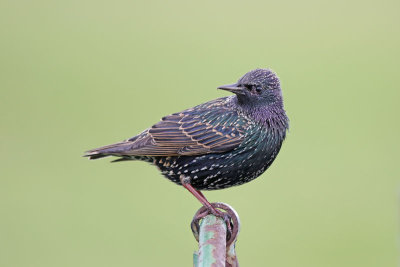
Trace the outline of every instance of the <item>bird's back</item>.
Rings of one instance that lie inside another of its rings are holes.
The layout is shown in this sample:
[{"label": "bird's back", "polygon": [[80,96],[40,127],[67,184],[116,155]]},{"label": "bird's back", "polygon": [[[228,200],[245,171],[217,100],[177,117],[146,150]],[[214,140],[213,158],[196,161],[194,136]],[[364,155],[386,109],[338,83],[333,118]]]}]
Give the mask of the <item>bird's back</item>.
[{"label": "bird's back", "polygon": [[163,117],[160,122],[155,124],[138,135],[119,143],[114,144],[87,151],[86,155],[91,159],[107,156],[118,156],[122,157],[139,156],[185,156],[200,155],[212,153],[221,153],[232,149],[239,145],[242,141],[245,130],[249,121],[239,115],[239,114],[232,106],[232,97],[225,97],[216,99],[186,110]]}]

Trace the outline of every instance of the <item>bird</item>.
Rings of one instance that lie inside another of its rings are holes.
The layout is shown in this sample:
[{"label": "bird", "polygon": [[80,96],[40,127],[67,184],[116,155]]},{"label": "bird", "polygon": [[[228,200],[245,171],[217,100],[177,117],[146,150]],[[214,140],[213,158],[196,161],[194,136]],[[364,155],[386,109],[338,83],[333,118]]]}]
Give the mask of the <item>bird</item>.
[{"label": "bird", "polygon": [[221,212],[212,206],[201,191],[223,189],[244,184],[253,180],[265,172],[275,159],[286,137],[289,126],[289,120],[284,109],[282,92],[279,77],[270,69],[262,69],[258,68],[248,72],[235,83],[218,87],[217,89],[228,91],[233,94],[229,96],[215,99],[188,109],[165,116],[157,123],[135,136],[120,142],[87,151],[84,156],[92,160],[110,156],[118,157],[112,162],[131,161],[145,161],[157,166],[163,175],[171,181],[185,188],[190,192],[214,215],[221,216]]}]

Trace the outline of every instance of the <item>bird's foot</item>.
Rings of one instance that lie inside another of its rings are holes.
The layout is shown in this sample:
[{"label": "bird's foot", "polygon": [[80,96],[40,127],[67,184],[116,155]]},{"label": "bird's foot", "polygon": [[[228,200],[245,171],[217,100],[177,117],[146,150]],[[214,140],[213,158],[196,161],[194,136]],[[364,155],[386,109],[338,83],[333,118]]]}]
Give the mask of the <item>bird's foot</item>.
[{"label": "bird's foot", "polygon": [[194,236],[198,239],[198,235],[199,225],[200,220],[210,214],[214,215],[214,216],[222,218],[225,223],[227,230],[226,238],[227,240],[227,244],[231,243],[235,240],[237,235],[239,231],[240,223],[239,218],[236,212],[229,205],[222,203],[211,203],[209,207],[204,206],[198,210],[198,212],[194,216],[191,225]]},{"label": "bird's foot", "polygon": [[231,218],[229,214],[213,207],[211,208],[213,209],[208,209],[208,212],[214,215],[214,216],[219,217],[225,222],[227,229],[227,240],[229,239],[232,234],[233,223]]}]

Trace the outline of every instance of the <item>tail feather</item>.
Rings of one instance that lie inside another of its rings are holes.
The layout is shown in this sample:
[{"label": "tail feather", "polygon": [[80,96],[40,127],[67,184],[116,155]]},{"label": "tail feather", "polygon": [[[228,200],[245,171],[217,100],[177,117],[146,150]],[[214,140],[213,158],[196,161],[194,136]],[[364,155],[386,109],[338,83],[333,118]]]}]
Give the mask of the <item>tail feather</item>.
[{"label": "tail feather", "polygon": [[127,161],[131,161],[135,159],[136,158],[128,157],[121,157],[112,161],[111,162],[111,163],[120,162]]},{"label": "tail feather", "polygon": [[132,142],[128,142],[124,141],[119,143],[114,144],[105,146],[87,151],[85,152],[84,157],[89,157],[89,159],[96,159],[105,157],[110,156],[123,156],[123,153],[131,149],[132,145]]},{"label": "tail feather", "polygon": [[111,155],[100,154],[90,155],[86,155],[85,153],[84,157],[89,157],[90,161],[91,160],[97,159],[109,156]]}]

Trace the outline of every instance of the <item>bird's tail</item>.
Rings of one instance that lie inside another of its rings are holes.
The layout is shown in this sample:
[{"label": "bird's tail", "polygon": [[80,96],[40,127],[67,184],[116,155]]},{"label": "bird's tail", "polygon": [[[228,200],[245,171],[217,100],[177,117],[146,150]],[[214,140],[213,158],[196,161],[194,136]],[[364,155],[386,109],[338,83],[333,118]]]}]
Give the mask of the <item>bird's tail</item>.
[{"label": "bird's tail", "polygon": [[101,158],[109,156],[117,156],[124,157],[123,153],[129,150],[132,146],[132,142],[128,142],[124,141],[124,142],[117,143],[105,146],[87,151],[85,152],[84,157],[89,157],[90,160]]}]

